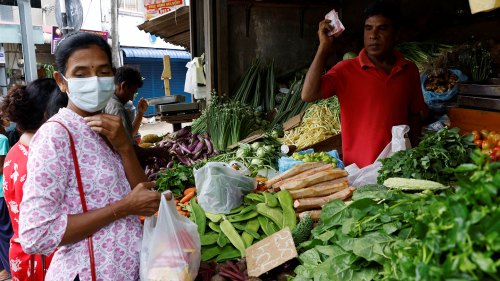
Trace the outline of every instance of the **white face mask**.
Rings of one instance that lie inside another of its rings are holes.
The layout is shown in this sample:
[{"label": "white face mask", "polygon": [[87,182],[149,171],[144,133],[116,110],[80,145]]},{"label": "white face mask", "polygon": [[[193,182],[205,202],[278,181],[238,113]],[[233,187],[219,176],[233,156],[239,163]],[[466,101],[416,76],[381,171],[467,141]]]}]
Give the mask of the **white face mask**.
[{"label": "white face mask", "polygon": [[107,104],[115,90],[114,77],[99,77],[95,76],[86,78],[73,78],[67,79],[62,75],[61,75],[68,83],[68,98],[79,108],[90,113],[96,112],[102,110]]}]

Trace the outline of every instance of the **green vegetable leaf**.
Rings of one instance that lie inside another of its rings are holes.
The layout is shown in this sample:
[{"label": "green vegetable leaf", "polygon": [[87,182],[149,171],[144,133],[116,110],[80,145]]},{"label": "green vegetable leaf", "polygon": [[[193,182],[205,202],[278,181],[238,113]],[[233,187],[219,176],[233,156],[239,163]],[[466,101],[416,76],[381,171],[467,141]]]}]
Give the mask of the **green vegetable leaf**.
[{"label": "green vegetable leaf", "polygon": [[370,261],[375,261],[382,265],[384,264],[386,258],[383,253],[384,249],[388,244],[397,240],[394,236],[388,235],[384,233],[379,232],[375,232],[364,236],[355,240],[353,250],[354,254],[362,257]]}]

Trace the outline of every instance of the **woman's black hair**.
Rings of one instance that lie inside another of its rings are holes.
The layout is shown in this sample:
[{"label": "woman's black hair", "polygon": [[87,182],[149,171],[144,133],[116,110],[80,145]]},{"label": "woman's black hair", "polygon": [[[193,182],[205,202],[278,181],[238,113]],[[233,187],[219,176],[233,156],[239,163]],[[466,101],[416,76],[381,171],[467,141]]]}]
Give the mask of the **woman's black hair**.
[{"label": "woman's black hair", "polygon": [[64,93],[60,91],[59,87],[57,87],[55,91],[53,93],[50,99],[45,112],[45,119],[47,120],[51,118],[53,116],[58,113],[61,108],[65,108],[68,104],[68,100],[69,100],[67,93]]},{"label": "woman's black hair", "polygon": [[79,32],[65,37],[59,41],[56,49],[55,56],[55,61],[58,71],[64,75],[66,74],[67,66],[67,62],[69,58],[75,51],[83,49],[87,49],[92,46],[96,46],[103,50],[107,54],[109,61],[110,65],[112,65],[112,60],[111,49],[109,45],[103,37],[99,35],[91,33],[85,32]]},{"label": "woman's black hair", "polygon": [[386,18],[390,19],[392,23],[395,30],[400,29],[402,22],[402,18],[401,11],[400,7],[393,3],[387,0],[378,0],[368,5],[364,12],[365,22],[369,17],[377,15],[381,15]]},{"label": "woman's black hair", "polygon": [[[2,118],[16,123],[20,131],[36,131],[46,120],[48,115],[45,114],[50,105],[51,108],[56,108],[66,107],[68,102],[68,96],[61,92],[55,80],[47,78],[45,79],[38,79],[26,85],[15,85],[4,97],[0,110],[2,114]],[[59,96],[57,100],[52,99],[55,96]],[[57,104],[50,104],[55,101]]]}]

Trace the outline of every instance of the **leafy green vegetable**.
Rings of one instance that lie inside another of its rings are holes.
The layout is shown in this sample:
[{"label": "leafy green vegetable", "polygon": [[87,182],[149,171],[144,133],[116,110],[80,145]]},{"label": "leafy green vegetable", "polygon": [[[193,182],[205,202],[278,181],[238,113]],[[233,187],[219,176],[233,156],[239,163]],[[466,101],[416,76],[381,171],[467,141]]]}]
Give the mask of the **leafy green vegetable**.
[{"label": "leafy green vegetable", "polygon": [[182,195],[182,192],[187,188],[194,187],[195,185],[193,170],[193,168],[199,169],[205,165],[205,161],[194,165],[189,166],[185,166],[181,164],[174,164],[173,168],[160,173],[157,179],[156,184],[156,191],[161,193],[165,191],[170,190],[177,195]]},{"label": "leafy green vegetable", "polygon": [[429,131],[427,135],[423,138],[418,147],[412,149],[400,151],[392,154],[387,158],[379,160],[383,165],[379,172],[378,183],[381,184],[388,178],[411,178],[429,180],[435,181],[447,185],[452,181],[458,180],[448,168],[455,168],[462,164],[470,162],[470,155],[477,146],[472,141],[474,137],[470,134],[463,136],[458,135],[459,128],[452,129],[443,129],[438,132]]}]

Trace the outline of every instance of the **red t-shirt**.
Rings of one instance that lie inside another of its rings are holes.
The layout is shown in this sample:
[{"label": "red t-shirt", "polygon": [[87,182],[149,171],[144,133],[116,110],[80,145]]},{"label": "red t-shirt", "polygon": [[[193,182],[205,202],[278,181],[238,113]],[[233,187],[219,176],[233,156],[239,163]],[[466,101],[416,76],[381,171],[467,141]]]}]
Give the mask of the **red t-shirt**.
[{"label": "red t-shirt", "polygon": [[349,165],[355,163],[358,167],[362,168],[373,163],[392,138],[391,130],[394,125],[407,125],[409,113],[416,114],[426,109],[421,87],[418,69],[415,64],[406,60],[398,51],[394,50],[397,59],[390,76],[377,67],[369,60],[366,50],[364,48],[356,58],[343,61],[337,64],[322,77],[321,87],[324,94],[323,98],[328,98],[337,95],[340,103],[343,154],[344,164]]}]

